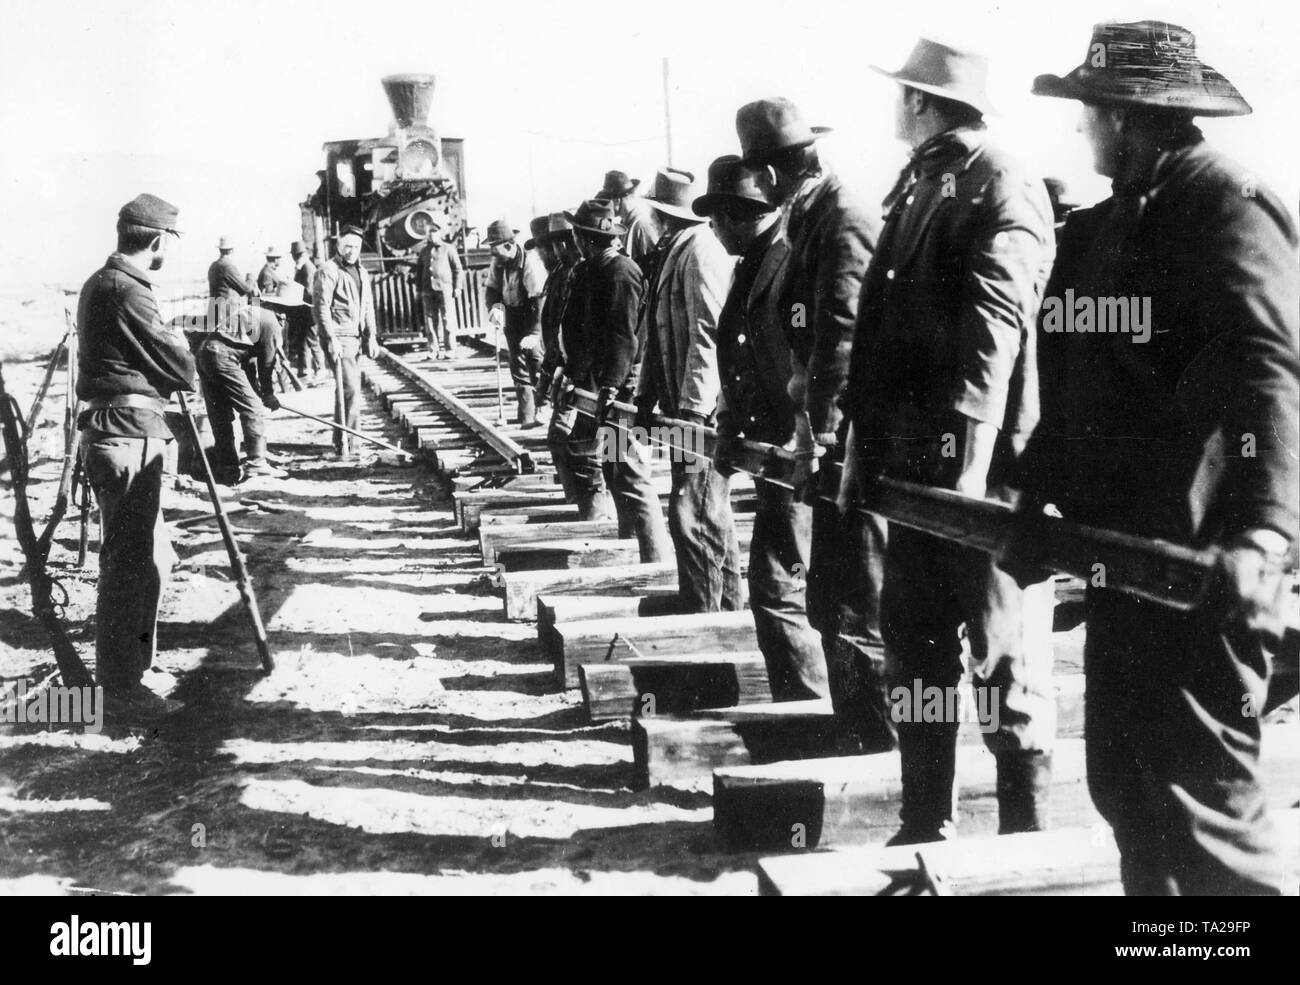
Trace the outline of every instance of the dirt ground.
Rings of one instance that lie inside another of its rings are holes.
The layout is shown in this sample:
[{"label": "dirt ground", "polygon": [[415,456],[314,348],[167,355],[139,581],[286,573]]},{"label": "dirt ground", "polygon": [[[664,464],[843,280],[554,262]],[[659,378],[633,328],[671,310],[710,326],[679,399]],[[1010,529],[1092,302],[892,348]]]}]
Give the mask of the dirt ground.
[{"label": "dirt ground", "polygon": [[[255,504],[232,517],[254,579],[278,667],[270,677],[259,676],[254,645],[214,521],[172,530],[179,561],[161,608],[159,661],[146,683],[186,705],[157,729],[92,735],[0,724],[0,893],[471,893],[755,893],[754,856],[723,853],[713,836],[707,792],[632,792],[628,734],[622,726],[584,727],[576,692],[556,693],[531,626],[505,623],[475,546],[455,529],[447,488],[428,468],[386,455],[358,466],[328,460],[328,430],[280,411],[271,425],[272,449],[288,457],[289,479],[257,479],[223,493],[228,509]],[[6,474],[0,499],[0,684],[47,676],[53,661],[42,630],[33,620],[12,525],[12,494]],[[67,590],[66,623],[86,663],[93,662],[95,547],[84,571],[76,569],[76,511],[60,527],[51,565]],[[53,499],[62,452],[63,390],[56,384],[33,440],[33,512],[39,529]],[[201,486],[182,479],[164,494],[165,517],[172,522],[211,513]],[[6,365],[9,388],[27,408],[43,367],[38,362]],[[329,415],[331,394],[317,387],[296,400],[306,410]],[[398,435],[372,406],[362,420],[365,430],[394,442]]]}]

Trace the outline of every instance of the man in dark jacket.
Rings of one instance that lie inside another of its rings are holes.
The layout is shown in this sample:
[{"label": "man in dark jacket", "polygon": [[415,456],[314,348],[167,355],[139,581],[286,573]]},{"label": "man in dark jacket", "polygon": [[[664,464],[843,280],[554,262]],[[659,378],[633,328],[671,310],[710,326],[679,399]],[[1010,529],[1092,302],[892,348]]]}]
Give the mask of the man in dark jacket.
[{"label": "man in dark jacket", "polygon": [[536,392],[538,406],[551,402],[555,407],[547,433],[547,446],[568,502],[578,503],[578,489],[568,462],[568,447],[574,412],[559,410],[559,395],[563,388],[561,327],[570,296],[574,271],[580,260],[572,225],[560,212],[534,218],[531,225],[532,236],[525,244],[525,249],[535,249],[549,273],[543,290],[544,297],[541,318],[544,355]]},{"label": "man in dark jacket", "polygon": [[427,241],[418,254],[416,276],[421,298],[427,343],[430,354],[437,358],[450,359],[452,355],[452,341],[448,309],[460,295],[463,275],[462,265],[454,243],[449,243],[438,235],[441,226],[431,222]]},{"label": "man in dark jacket", "polygon": [[316,381],[327,367],[312,314],[312,290],[316,273],[316,268],[303,241],[294,241],[291,245],[290,252],[294,265],[293,281],[301,287],[306,306],[294,306],[288,313],[288,320],[290,336],[289,344],[299,378]]},{"label": "man in dark jacket", "polygon": [[648,450],[632,439],[617,442],[617,454],[608,448],[609,437],[601,419],[612,401],[629,399],[645,341],[638,336],[638,313],[644,282],[638,266],[619,250],[624,229],[609,202],[591,199],[564,216],[573,224],[576,240],[584,259],[575,272],[561,327],[565,358],[564,373],[574,386],[598,393],[597,420],[578,415],[574,422],[569,447],[569,463],[577,488],[581,519],[599,519],[606,487],[613,496],[621,537],[637,537],[642,562],[660,562],[670,557],[672,550],[658,497],[651,484],[651,464]]},{"label": "man in dark jacket", "polygon": [[[715,465],[728,474],[728,446],[738,437],[794,449],[811,447],[806,418],[786,389],[794,370],[783,315],[778,305],[790,249],[781,231],[780,218],[760,169],[743,164],[738,156],[728,155],[715,160],[709,169],[707,193],[694,201],[694,212],[709,217],[716,236],[728,252],[740,258],[718,319],[717,336],[719,371],[723,396],[717,422],[719,441]],[[805,595],[812,522],[812,509],[791,491],[767,481],[755,482],[756,505],[748,571],[749,600],[774,699],[781,702],[828,690],[822,643],[807,619]]]},{"label": "man in dark jacket", "polygon": [[[1069,215],[1040,319],[1043,415],[1023,462],[1034,504],[1054,503],[1068,519],[1219,551],[1220,567],[1209,605],[1184,613],[1091,583],[1087,603],[1086,684],[1088,777],[1093,800],[1114,829],[1126,892],[1133,894],[1277,894],[1284,873],[1260,781],[1260,725],[1283,586],[1282,570],[1294,560],[1300,481],[1296,470],[1300,409],[1300,294],[1296,231],[1285,204],[1244,170],[1207,146],[1191,118],[1248,114],[1251,108],[1226,78],[1199,61],[1191,32],[1163,22],[1097,24],[1085,63],[1063,77],[1039,76],[1035,93],[1079,100],[1097,172],[1112,178],[1112,197]],[[1081,315],[1107,309],[1109,325]],[[1114,325],[1121,303],[1132,317]]]},{"label": "man in dark jacket", "polygon": [[[344,226],[340,231],[337,254],[323,264],[318,271],[312,288],[314,320],[329,358],[337,364],[335,403],[336,419],[354,431],[360,426],[360,355],[376,358],[378,344],[372,286],[369,273],[360,262],[363,243],[363,231],[357,226]],[[334,449],[341,459],[355,459],[355,440],[345,431],[334,429]]]},{"label": "man in dark jacket", "polygon": [[835,473],[824,466],[843,457],[845,423],[838,402],[845,387],[863,273],[875,246],[879,223],[820,160],[814,143],[823,131],[809,127],[795,104],[778,97],[747,104],[737,112],[736,125],[745,163],[771,168],[776,177],[773,194],[784,209],[784,228],[790,251],[785,282],[778,302],[792,357],[791,398],[807,420],[808,454],[796,479],[806,500],[813,504],[813,524],[807,584],[807,616],[822,637],[827,669],[820,677],[808,668],[803,692],[791,697],[831,697],[849,751],[859,740],[853,725],[866,715],[859,698],[865,693],[848,653],[837,642],[841,633],[857,636],[878,647],[880,635],[878,590],[883,562],[883,525],[851,511],[842,516],[834,503],[835,490],[822,478]]},{"label": "man in dark jacket", "polygon": [[211,302],[237,302],[241,299],[255,296],[257,292],[233,260],[234,242],[230,236],[222,235],[218,242],[219,257],[210,265],[207,274]]},{"label": "man in dark jacket", "polygon": [[286,279],[280,274],[279,266],[282,255],[278,247],[267,247],[265,255],[265,263],[258,275],[257,282],[258,293],[272,295],[276,293],[280,285]]},{"label": "man in dark jacket", "polygon": [[[1054,251],[1053,218],[1045,186],[990,139],[984,126],[986,58],[922,38],[901,71],[885,73],[899,83],[898,136],[912,147],[912,156],[886,202],[886,222],[863,285],[848,388],[844,400],[865,475],[878,474],[994,499],[1010,499],[1011,469],[1038,417],[1033,327]],[[1052,585],[1045,577],[1023,589],[986,555],[891,523],[881,607],[889,685],[893,688],[956,688],[962,675],[962,625],[970,645],[976,706],[989,712],[980,729],[996,759],[1000,833],[1038,830],[1044,825],[1055,720],[1051,641]],[[952,828],[958,721],[910,721],[898,721],[903,788],[899,844],[948,838]]]},{"label": "man in dark jacket", "polygon": [[78,308],[78,396],[82,402],[80,455],[101,512],[102,534],[96,615],[96,682],[104,688],[107,713],[145,720],[174,709],[140,682],[156,655],[158,602],[175,559],[162,517],[160,504],[165,445],[173,439],[164,417],[166,401],[176,391],[193,391],[194,363],[184,336],[162,323],[149,274],[163,266],[168,234],[175,234],[178,209],[157,197],[145,193],[121,208],[117,225],[117,249],[82,288]]}]

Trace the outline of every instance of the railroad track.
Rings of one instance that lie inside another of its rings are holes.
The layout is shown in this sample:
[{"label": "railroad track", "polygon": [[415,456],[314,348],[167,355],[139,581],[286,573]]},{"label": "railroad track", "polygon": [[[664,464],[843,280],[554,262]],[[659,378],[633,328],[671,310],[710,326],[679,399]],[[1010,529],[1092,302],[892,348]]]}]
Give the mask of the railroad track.
[{"label": "railroad track", "polygon": [[[1088,795],[1083,750],[1082,583],[1059,576],[1054,634],[1058,726],[1050,833],[996,837],[997,809],[995,766],[976,720],[963,724],[958,757],[959,820],[964,840],[932,851],[885,849],[881,844],[896,828],[901,781],[887,726],[876,734],[846,739],[826,701],[773,703],[750,612],[686,614],[678,599],[675,563],[642,564],[633,540],[619,538],[616,522],[579,521],[576,507],[565,503],[545,446],[546,427],[522,431],[514,419],[514,399],[498,404],[493,347],[477,339],[475,356],[437,363],[418,353],[385,352],[364,371],[364,382],[407,437],[452,484],[456,520],[465,539],[477,540],[486,582],[502,600],[501,621],[536,622],[538,650],[552,667],[555,690],[579,689],[590,723],[626,722],[633,752],[632,787],[711,791],[716,834],[727,849],[772,855],[758,863],[760,889],[767,894],[906,893],[1117,893],[1118,853]],[[1293,726],[1269,725],[1265,749],[1266,787],[1277,810],[1292,806],[1300,793],[1300,740]],[[882,655],[857,639],[841,638],[839,658],[863,687],[884,695]],[[738,475],[731,494],[743,556],[752,526],[753,483]],[[1300,871],[1300,811],[1281,824],[1289,836],[1291,871]],[[837,850],[810,861],[789,856],[813,849]],[[667,467],[655,480],[666,501]]]}]

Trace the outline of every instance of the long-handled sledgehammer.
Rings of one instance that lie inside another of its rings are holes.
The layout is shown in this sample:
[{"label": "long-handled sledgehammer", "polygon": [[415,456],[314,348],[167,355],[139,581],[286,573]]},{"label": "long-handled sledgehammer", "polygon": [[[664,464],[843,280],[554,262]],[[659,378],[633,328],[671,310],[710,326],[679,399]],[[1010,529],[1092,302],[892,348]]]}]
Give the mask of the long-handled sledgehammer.
[{"label": "long-handled sledgehammer", "polygon": [[241,551],[235,539],[218,492],[197,424],[189,408],[184,394],[178,391],[177,396],[182,414],[186,420],[201,462],[210,499],[237,583],[243,604],[251,624],[263,671],[268,674],[274,670],[274,664],[251,578],[249,574]]},{"label": "long-handled sledgehammer", "polygon": [[414,453],[370,436],[341,424],[337,421],[326,419],[309,413],[280,402],[280,409],[327,426],[334,429],[340,429],[346,433],[384,449],[409,458],[414,458]]}]

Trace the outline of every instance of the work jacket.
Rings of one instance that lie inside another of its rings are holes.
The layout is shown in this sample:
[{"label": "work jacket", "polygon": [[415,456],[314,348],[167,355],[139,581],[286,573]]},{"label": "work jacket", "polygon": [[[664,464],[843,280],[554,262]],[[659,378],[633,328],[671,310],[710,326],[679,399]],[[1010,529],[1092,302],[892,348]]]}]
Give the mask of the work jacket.
[{"label": "work jacket", "polygon": [[787,209],[786,234],[790,244],[789,267],[781,303],[795,368],[794,395],[807,410],[814,435],[828,437],[838,432],[842,416],[838,401],[847,380],[863,274],[874,249],[880,222],[860,206],[835,174],[827,173],[801,191]]},{"label": "work jacket", "polygon": [[795,435],[795,415],[803,410],[792,400],[787,386],[792,376],[792,357],[778,300],[789,260],[789,244],[777,224],[759,236],[739,260],[718,322],[718,355],[723,397],[718,417],[718,432],[725,437],[742,436],[755,441],[785,444]]},{"label": "work jacket", "polygon": [[[1113,183],[1113,195],[1093,208],[1074,211],[1067,220],[1040,321],[1043,417],[1022,463],[1027,487],[1038,500],[1055,503],[1067,518],[1182,543],[1208,545],[1250,528],[1271,528],[1294,542],[1300,505],[1297,449],[1300,444],[1300,279],[1297,266],[1297,232],[1285,204],[1246,170],[1210,148],[1194,128],[1185,143],[1133,168]],[[1149,320],[1142,333],[1081,331],[1080,299],[1149,299]],[[1062,331],[1061,304],[1073,299],[1073,332]]]},{"label": "work jacket", "polygon": [[454,245],[441,241],[427,243],[419,252],[417,264],[417,284],[422,293],[436,292],[453,293],[459,288],[463,274],[462,265]]},{"label": "work jacket", "polygon": [[[180,330],[163,324],[149,276],[116,252],[109,257],[104,266],[87,280],[80,293],[77,321],[78,369],[76,392],[81,401],[132,394],[165,401],[175,391],[193,392],[195,366],[188,343]],[[148,409],[131,407],[84,411],[77,426],[123,436],[171,438],[162,414]]]},{"label": "work jacket", "polygon": [[313,316],[318,329],[330,337],[359,337],[364,344],[366,340],[375,338],[375,313],[370,276],[363,266],[357,265],[360,275],[360,289],[358,293],[357,281],[344,269],[336,256],[325,262],[317,272],[312,293]]},{"label": "work jacket", "polygon": [[616,388],[626,394],[635,381],[635,370],[640,359],[643,341],[638,335],[638,310],[643,288],[642,274],[636,264],[624,254],[611,248],[577,266],[571,285],[570,296],[563,318],[562,335],[565,357],[565,373],[575,384],[586,389]]},{"label": "work jacket", "polygon": [[859,440],[875,442],[867,454],[873,461],[887,455],[886,471],[898,477],[952,489],[964,462],[966,421],[989,424],[1000,430],[988,481],[991,489],[1003,485],[1038,418],[1038,389],[1033,328],[1054,252],[1053,215],[1044,183],[994,144],[982,127],[960,127],[936,136],[916,150],[886,203],[887,218],[862,287],[850,380],[843,401]]},{"label": "work jacket", "polygon": [[652,275],[647,281],[638,332],[645,340],[645,354],[637,387],[637,402],[657,400],[662,412],[673,417],[681,410],[709,418],[716,412],[720,390],[717,356],[717,323],[735,262],[705,223],[700,223],[677,232],[664,244]]}]

